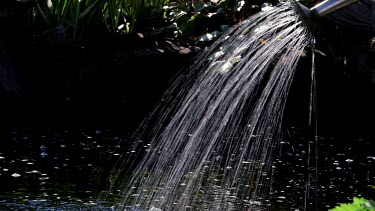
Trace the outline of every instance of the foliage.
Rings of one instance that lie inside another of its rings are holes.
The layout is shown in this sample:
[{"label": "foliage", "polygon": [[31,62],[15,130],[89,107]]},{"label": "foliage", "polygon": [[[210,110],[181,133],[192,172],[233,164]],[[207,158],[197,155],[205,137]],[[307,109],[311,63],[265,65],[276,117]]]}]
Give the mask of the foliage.
[{"label": "foliage", "polygon": [[144,17],[150,16],[149,14],[162,17],[163,5],[169,0],[36,0],[35,6],[32,10],[32,20],[37,24],[43,21],[47,28],[53,28],[62,25],[70,31],[73,40],[80,40],[86,28],[91,27],[95,24],[100,24],[106,27],[109,32],[133,33],[137,22]]},{"label": "foliage", "polygon": [[[103,10],[103,19],[108,30],[108,31],[112,32],[116,32],[117,31],[119,26],[122,20],[126,23],[125,14],[125,10],[124,6],[123,1],[119,0],[108,0],[108,1],[104,3]],[[129,7],[130,7],[134,8],[126,13],[132,20],[127,23],[127,31],[131,31],[130,26],[131,24],[132,28],[135,22],[135,18],[137,15],[138,10],[139,6],[135,4],[138,2],[136,1],[130,1]]]},{"label": "foliage", "polygon": [[[261,5],[268,0],[196,0],[178,1],[174,1],[172,1],[163,8],[165,9],[164,18],[168,24],[166,28],[162,29],[159,29],[159,31],[165,30],[169,32],[172,32],[175,37],[181,36],[198,42],[203,41],[211,41],[218,37],[232,25],[241,21],[248,17],[248,16],[260,11]],[[272,2],[272,0],[267,2]]]},{"label": "foliage", "polygon": [[64,25],[68,29],[72,30],[72,38],[75,40],[79,40],[83,33],[86,27],[90,22],[97,8],[96,6],[100,0],[36,0],[36,8],[34,8],[33,17],[34,21],[39,17],[50,27],[56,27],[60,25]]},{"label": "foliage", "polygon": [[108,0],[104,3],[103,10],[103,15],[104,21],[107,27],[110,32],[115,32],[120,31],[126,33],[132,33],[137,21],[150,15],[154,17],[161,16],[161,12],[163,6],[167,0]]},{"label": "foliage", "polygon": [[[164,17],[169,25],[165,28],[173,33],[175,37],[182,36],[195,40],[200,35],[208,33],[211,31],[215,31],[216,36],[222,32],[216,29],[220,29],[220,26],[214,25],[211,23],[220,22],[223,26],[224,31],[226,29],[225,25],[228,25],[230,21],[228,17],[229,11],[235,9],[233,3],[229,0],[212,0],[204,2],[203,0],[194,0],[190,1],[175,1],[171,2],[163,8],[165,9]],[[206,35],[201,38],[205,41],[210,41],[214,37],[211,33]]]},{"label": "foliage", "polygon": [[106,28],[109,33],[133,33],[140,30],[144,33],[148,31],[155,35],[163,33],[167,36],[179,37],[196,41],[211,41],[218,37],[232,25],[237,23],[260,10],[261,5],[266,1],[272,2],[276,0],[35,0],[35,5],[32,12],[34,23],[38,24],[43,23],[47,29],[63,25],[70,34],[73,40],[80,40],[89,27],[97,27]]},{"label": "foliage", "polygon": [[364,198],[359,198],[355,197],[352,203],[343,203],[330,210],[331,211],[375,211],[375,201],[371,201]]}]

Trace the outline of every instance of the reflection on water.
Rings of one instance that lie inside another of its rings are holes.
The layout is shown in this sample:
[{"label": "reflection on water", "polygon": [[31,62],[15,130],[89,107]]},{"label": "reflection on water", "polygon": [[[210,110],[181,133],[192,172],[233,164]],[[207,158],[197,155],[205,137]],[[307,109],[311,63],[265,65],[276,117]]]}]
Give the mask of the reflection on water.
[{"label": "reflection on water", "polygon": [[[106,190],[110,179],[108,176],[119,156],[126,147],[126,142],[123,136],[107,130],[45,130],[31,129],[21,130],[0,131],[0,210],[112,210],[111,207],[121,194],[119,190],[109,193],[105,201],[97,201],[99,194]],[[375,143],[372,137],[361,138],[357,137],[319,137],[319,153],[318,202],[319,211],[334,207],[338,203],[351,201],[354,196],[360,196],[370,199],[375,199],[375,190],[370,187],[375,184]],[[302,210],[304,201],[306,166],[307,138],[305,132],[296,128],[291,128],[286,131],[279,148],[278,157],[273,164],[271,202],[271,210]]]},{"label": "reflection on water", "polygon": [[109,205],[111,200],[116,198],[118,192],[109,193],[110,198],[105,202],[98,202],[97,199],[99,194],[104,191],[108,182],[108,176],[114,162],[117,158],[121,149],[122,138],[116,136],[109,131],[57,130],[46,130],[29,129],[25,130],[19,130],[3,131],[0,135],[0,210],[49,210],[53,209],[76,210],[111,210]]},{"label": "reflection on water", "polygon": [[[368,137],[362,138],[361,137],[318,137],[319,149],[319,153],[317,195],[318,210],[327,210],[334,207],[340,203],[347,203],[353,200],[353,196],[375,200],[375,191],[372,187],[375,183],[375,146],[374,137]],[[272,203],[275,210],[303,210],[305,186],[305,179],[307,172],[315,169],[307,169],[307,154],[308,150],[307,142],[311,141],[302,130],[294,128],[290,128],[285,134],[284,138],[280,145],[279,154],[273,166],[273,180]]]}]

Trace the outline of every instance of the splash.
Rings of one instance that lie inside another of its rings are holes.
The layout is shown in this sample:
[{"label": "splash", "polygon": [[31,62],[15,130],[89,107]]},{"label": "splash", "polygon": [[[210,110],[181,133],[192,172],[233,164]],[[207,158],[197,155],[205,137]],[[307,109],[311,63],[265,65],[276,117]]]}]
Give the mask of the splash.
[{"label": "splash", "polygon": [[[146,121],[134,138],[134,147],[124,154],[125,159],[120,168],[130,173],[130,177],[123,177],[123,198],[113,206],[115,210],[249,210],[258,210],[270,206],[268,195],[271,183],[270,174],[272,151],[279,137],[282,117],[290,86],[300,57],[305,47],[310,44],[311,36],[306,27],[294,10],[292,3],[287,2],[270,8],[251,17],[230,29],[218,40],[198,56],[192,66],[178,77],[163,98],[163,103],[154,112],[153,116],[158,118],[147,138],[141,131],[150,126]],[[112,178],[119,181],[121,172],[116,172]],[[146,138],[151,140],[143,143]]]}]

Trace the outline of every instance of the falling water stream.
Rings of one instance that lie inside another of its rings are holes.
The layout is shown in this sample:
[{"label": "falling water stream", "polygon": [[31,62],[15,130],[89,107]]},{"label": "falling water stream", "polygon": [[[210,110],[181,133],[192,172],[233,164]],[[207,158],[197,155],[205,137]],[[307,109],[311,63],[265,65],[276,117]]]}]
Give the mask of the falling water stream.
[{"label": "falling water stream", "polygon": [[[271,184],[271,162],[273,150],[280,138],[281,124],[283,112],[299,58],[304,52],[305,47],[311,43],[312,38],[307,28],[294,10],[293,3],[286,2],[277,6],[264,8],[262,12],[250,17],[246,20],[230,29],[218,40],[196,58],[193,65],[176,78],[175,82],[165,95],[162,102],[151,116],[158,119],[156,123],[152,125],[146,120],[134,137],[134,146],[122,155],[122,160],[117,168],[122,170],[113,174],[112,181],[121,181],[124,196],[114,206],[115,210],[257,210],[270,207],[269,193]],[[151,132],[144,136],[142,129],[152,127]],[[111,188],[118,188],[117,183],[113,182]],[[310,181],[306,188],[310,189]],[[311,196],[307,196],[305,200],[309,200]]]},{"label": "falling water stream", "polygon": [[315,55],[315,38],[312,38],[311,43],[311,55],[312,59],[311,70],[311,80],[309,106],[309,126],[312,130],[312,134],[308,142],[307,165],[308,171],[306,175],[307,177],[305,187],[305,199],[304,210],[317,210],[317,196],[318,184],[317,186],[318,178],[318,158],[319,160],[318,151],[318,140],[317,121],[316,88]]}]

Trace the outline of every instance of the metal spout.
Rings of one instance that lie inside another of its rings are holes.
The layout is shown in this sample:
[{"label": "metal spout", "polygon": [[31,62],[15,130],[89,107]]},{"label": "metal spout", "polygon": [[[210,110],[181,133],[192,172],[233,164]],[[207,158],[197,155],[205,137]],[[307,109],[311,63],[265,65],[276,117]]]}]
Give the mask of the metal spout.
[{"label": "metal spout", "polygon": [[322,2],[310,9],[311,13],[311,17],[312,16],[319,19],[336,12],[346,7],[358,2],[359,0],[326,0]]},{"label": "metal spout", "polygon": [[306,19],[311,19],[311,13],[310,9],[305,6],[302,4],[296,1],[295,0],[295,5],[297,6],[295,6],[300,14],[301,15],[303,15],[303,18]]},{"label": "metal spout", "polygon": [[306,25],[310,30],[311,32],[315,32],[315,29],[317,25],[316,19],[312,17],[312,13],[311,10],[302,4],[296,1],[293,2],[295,3],[294,5],[296,10],[299,14],[301,19],[303,20]]},{"label": "metal spout", "polygon": [[320,29],[320,23],[319,19],[323,18],[329,15],[339,11],[351,5],[360,1],[361,0],[326,0],[318,4],[310,9],[295,0],[292,0],[293,4],[294,2],[295,9],[299,14],[301,18],[305,23],[312,33],[317,33]]}]

